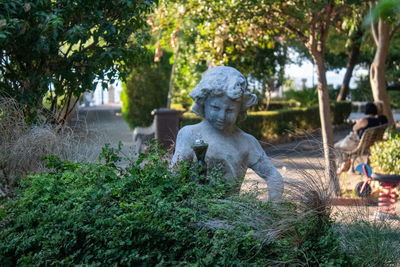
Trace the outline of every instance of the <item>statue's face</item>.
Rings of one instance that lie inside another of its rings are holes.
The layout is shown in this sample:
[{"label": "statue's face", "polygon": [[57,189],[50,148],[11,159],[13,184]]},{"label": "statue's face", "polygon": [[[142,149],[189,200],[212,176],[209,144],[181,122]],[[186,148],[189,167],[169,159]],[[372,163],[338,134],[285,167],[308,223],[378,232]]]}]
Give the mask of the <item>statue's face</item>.
[{"label": "statue's face", "polygon": [[205,118],[212,126],[214,128],[221,131],[227,131],[232,130],[234,126],[238,116],[240,109],[240,102],[232,100],[225,95],[221,96],[209,96],[206,100],[204,106],[204,110]]}]

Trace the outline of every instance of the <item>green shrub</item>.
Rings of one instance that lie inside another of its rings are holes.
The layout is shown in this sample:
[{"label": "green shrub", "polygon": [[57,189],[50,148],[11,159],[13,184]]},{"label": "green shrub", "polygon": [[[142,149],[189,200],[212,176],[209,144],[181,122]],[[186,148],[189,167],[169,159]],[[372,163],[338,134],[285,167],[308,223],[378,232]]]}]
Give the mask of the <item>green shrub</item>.
[{"label": "green shrub", "polygon": [[263,99],[262,102],[258,103],[258,104],[251,107],[250,107],[249,111],[253,112],[258,111],[270,111],[282,109],[286,109],[295,107],[299,106],[297,101],[293,100],[271,100],[269,104],[267,109],[267,103],[266,99]]},{"label": "green shrub", "polygon": [[318,105],[318,94],[317,89],[318,88],[315,87],[311,88],[305,88],[301,90],[297,90],[291,89],[289,90],[284,92],[285,99],[292,99],[298,102],[303,107]]},{"label": "green shrub", "polygon": [[343,101],[339,102],[334,102],[336,103],[330,105],[332,116],[332,121],[333,125],[336,125],[344,123],[349,116],[352,111],[352,107],[351,102],[346,101]]},{"label": "green shrub", "polygon": [[123,90],[121,94],[122,108],[122,113],[123,117],[130,127],[133,128],[139,126],[149,126],[153,120],[151,113],[154,109],[166,107],[169,87],[169,83],[171,68],[169,61],[170,54],[165,51],[161,61],[157,63],[154,62],[154,53],[150,51],[143,58],[140,65],[133,68],[131,76],[128,79],[126,83],[123,83]]},{"label": "green shrub", "polygon": [[240,128],[256,137],[258,139],[263,139],[274,138],[280,135],[289,133],[287,131],[293,132],[297,129],[309,130],[320,128],[319,116],[315,116],[316,112],[318,115],[318,107],[313,108],[296,108],[276,111],[262,112],[251,112],[245,121],[239,123]]},{"label": "green shrub", "polygon": [[400,135],[399,137],[400,132],[391,130],[388,134],[388,139],[380,142],[375,142],[373,146],[370,147],[371,153],[371,166],[375,172],[379,173],[396,174],[400,174]]},{"label": "green shrub", "polygon": [[[297,130],[311,130],[320,128],[319,108],[315,106],[308,108],[295,108],[271,111],[255,112],[248,112],[248,115],[245,121],[240,122],[238,125],[241,129],[251,134],[260,140],[272,139],[278,136],[286,134],[289,132],[297,133]],[[351,104],[348,102],[339,102],[331,105],[332,123],[337,124],[343,123],[349,115],[351,111]],[[182,123],[184,125],[188,125],[198,123],[202,119],[191,112],[183,114]]]},{"label": "green shrub", "polygon": [[104,163],[81,163],[63,162],[55,157],[48,158],[48,167],[53,168],[51,172],[31,176],[25,179],[21,190],[13,200],[3,203],[4,207],[0,209],[0,261],[3,265],[128,265],[152,266],[157,264],[168,266],[184,265],[211,266],[217,265],[232,266],[292,264],[324,265],[345,264],[347,259],[340,247],[327,216],[312,212],[290,202],[272,206],[247,195],[242,196],[232,195],[233,185],[224,183],[219,172],[210,170],[208,177],[200,177],[194,173],[188,164],[183,164],[177,172],[171,172],[158,150],[154,146],[148,156],[140,155],[139,160],[124,168],[116,166],[121,159],[115,150],[105,146],[101,155]]}]

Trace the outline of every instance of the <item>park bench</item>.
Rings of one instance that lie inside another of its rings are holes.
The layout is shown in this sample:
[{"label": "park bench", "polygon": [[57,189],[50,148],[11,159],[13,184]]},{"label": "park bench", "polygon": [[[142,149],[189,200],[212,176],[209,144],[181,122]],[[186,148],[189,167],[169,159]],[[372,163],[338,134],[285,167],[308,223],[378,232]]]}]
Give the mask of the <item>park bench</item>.
[{"label": "park bench", "polygon": [[133,139],[135,146],[135,152],[138,154],[142,152],[143,144],[152,140],[155,138],[156,126],[155,120],[153,120],[153,123],[148,127],[135,127],[133,131]]},{"label": "park bench", "polygon": [[175,144],[176,137],[179,130],[179,125],[180,119],[182,112],[176,110],[164,108],[153,110],[151,114],[155,116],[152,124],[148,127],[136,127],[133,132],[133,140],[135,144],[136,149],[135,153],[141,153],[143,149],[143,144],[148,141],[155,139],[162,145],[164,149],[168,149]]},{"label": "park bench", "polygon": [[363,155],[366,154],[370,155],[369,154],[369,148],[377,141],[383,140],[383,136],[385,131],[388,126],[388,124],[384,124],[375,127],[367,128],[364,132],[358,145],[356,148],[349,152],[347,152],[352,163],[351,164],[351,171],[354,172],[354,169],[355,161]]}]

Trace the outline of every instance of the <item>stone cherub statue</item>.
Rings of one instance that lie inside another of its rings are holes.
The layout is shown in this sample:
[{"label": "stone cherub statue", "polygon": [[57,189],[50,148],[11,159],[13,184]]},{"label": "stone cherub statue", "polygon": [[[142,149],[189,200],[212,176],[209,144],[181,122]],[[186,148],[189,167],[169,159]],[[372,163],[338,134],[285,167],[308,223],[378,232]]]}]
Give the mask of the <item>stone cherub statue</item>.
[{"label": "stone cherub statue", "polygon": [[201,140],[209,144],[205,159],[208,167],[222,164],[224,173],[224,179],[231,181],[237,181],[242,182],[248,167],[252,169],[267,182],[269,199],[274,200],[280,199],[283,191],[283,178],[273,165],[256,139],[251,135],[244,132],[235,125],[236,121],[245,119],[247,110],[250,106],[256,104],[258,98],[248,90],[246,80],[242,74],[234,68],[225,66],[217,66],[207,72],[197,86],[191,91],[190,96],[194,99],[193,112],[205,119],[200,123],[183,127],[178,133],[175,151],[172,161],[172,166],[180,161],[194,161],[196,157],[192,147],[195,142]]}]

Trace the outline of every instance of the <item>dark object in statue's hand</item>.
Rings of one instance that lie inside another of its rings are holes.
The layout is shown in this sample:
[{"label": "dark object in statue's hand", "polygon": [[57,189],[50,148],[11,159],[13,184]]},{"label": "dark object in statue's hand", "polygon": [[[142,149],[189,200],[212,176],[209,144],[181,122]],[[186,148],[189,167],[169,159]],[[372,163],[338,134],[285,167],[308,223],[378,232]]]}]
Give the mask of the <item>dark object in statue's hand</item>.
[{"label": "dark object in statue's hand", "polygon": [[198,171],[199,175],[206,175],[207,173],[207,165],[205,161],[205,156],[208,148],[208,144],[203,141],[198,139],[191,146],[195,153],[198,161]]}]

